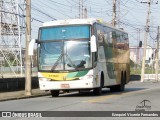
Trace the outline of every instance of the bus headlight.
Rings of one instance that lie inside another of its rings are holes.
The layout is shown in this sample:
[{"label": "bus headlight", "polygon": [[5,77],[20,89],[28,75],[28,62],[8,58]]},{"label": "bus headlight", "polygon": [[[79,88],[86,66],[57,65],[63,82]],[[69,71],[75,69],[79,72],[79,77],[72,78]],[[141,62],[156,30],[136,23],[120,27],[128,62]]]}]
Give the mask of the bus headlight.
[{"label": "bus headlight", "polygon": [[88,80],[89,79],[93,78],[93,75],[87,75]]},{"label": "bus headlight", "polygon": [[51,79],[47,78],[39,78],[40,81],[51,81]]},{"label": "bus headlight", "polygon": [[85,77],[81,77],[78,79],[82,80],[91,79],[93,78],[93,75],[87,75]]}]

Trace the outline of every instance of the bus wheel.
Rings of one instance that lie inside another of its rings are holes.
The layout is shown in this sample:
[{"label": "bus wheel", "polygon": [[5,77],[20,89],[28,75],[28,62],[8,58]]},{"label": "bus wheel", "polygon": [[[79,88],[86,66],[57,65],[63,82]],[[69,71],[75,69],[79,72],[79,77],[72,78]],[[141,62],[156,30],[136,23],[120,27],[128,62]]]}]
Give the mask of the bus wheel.
[{"label": "bus wheel", "polygon": [[124,91],[125,87],[126,77],[126,73],[125,75],[123,74],[122,73],[121,79],[121,83],[122,84],[118,85],[118,91]]},{"label": "bus wheel", "polygon": [[121,85],[117,85],[117,91],[124,91],[125,87],[125,84],[123,83],[119,84]]},{"label": "bus wheel", "polygon": [[101,95],[102,93],[102,88],[100,87],[96,88],[94,88],[93,91],[94,95]]},{"label": "bus wheel", "polygon": [[102,88],[104,85],[104,77],[102,73],[101,77],[100,86],[101,87],[95,88],[93,90],[94,95],[101,95],[102,93]]},{"label": "bus wheel", "polygon": [[124,77],[122,73],[121,80],[121,84],[119,85],[111,86],[110,89],[111,92],[117,92],[124,91],[125,87],[126,75]]},{"label": "bus wheel", "polygon": [[59,95],[59,90],[51,90],[51,93],[52,97],[58,97]]},{"label": "bus wheel", "polygon": [[125,87],[125,85],[121,83],[120,85],[111,86],[110,89],[111,92],[117,92],[124,91]]}]

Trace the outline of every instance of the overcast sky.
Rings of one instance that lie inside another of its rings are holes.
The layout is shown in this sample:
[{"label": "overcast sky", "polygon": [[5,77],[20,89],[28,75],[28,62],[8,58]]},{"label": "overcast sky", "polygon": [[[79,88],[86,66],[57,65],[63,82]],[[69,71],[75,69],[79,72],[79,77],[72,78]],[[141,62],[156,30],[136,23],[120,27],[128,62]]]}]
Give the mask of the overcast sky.
[{"label": "overcast sky", "polygon": [[[71,19],[78,18],[79,14],[79,0],[32,0],[32,18],[34,18],[32,22],[32,38],[37,38],[38,32],[38,27],[43,24],[40,22],[45,22],[57,19],[57,20],[62,19]],[[141,3],[141,2],[146,0],[120,0],[120,4],[117,6],[118,26],[124,28],[125,31],[129,33],[130,45],[131,46],[137,46],[138,42],[139,37],[142,42],[143,40],[147,14],[148,6],[149,5],[145,3]],[[83,0],[84,2],[84,8],[87,8],[89,18],[100,18],[109,23],[111,23],[112,17],[112,1],[114,0]],[[155,40],[157,33],[157,26],[160,26],[160,4],[160,0],[156,0],[151,0],[152,2],[151,6],[150,25],[150,32],[149,36],[148,44],[154,47],[155,45]],[[140,31],[140,38],[138,35],[138,31]],[[157,3],[157,1],[159,2],[159,4],[155,4]]]}]

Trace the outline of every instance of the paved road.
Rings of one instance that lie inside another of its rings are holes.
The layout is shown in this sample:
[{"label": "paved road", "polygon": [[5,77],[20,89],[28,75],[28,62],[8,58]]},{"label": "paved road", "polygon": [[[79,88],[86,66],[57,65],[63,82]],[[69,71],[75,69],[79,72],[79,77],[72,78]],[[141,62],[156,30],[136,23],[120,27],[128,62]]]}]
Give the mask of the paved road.
[{"label": "paved road", "polygon": [[[0,102],[0,111],[135,111],[135,109],[140,109],[136,107],[141,105],[145,103],[148,108],[144,108],[148,111],[160,111],[160,106],[159,102],[160,98],[160,83],[158,82],[147,82],[141,83],[137,81],[133,81],[135,82],[130,82],[126,87],[126,88],[125,92],[110,92],[108,88],[103,90],[103,94],[100,96],[94,96],[91,92],[80,94],[76,92],[66,94],[62,94],[58,97],[57,98],[53,98],[50,96],[37,97],[37,98],[24,99]],[[122,118],[118,118],[114,117],[115,118],[109,118],[112,119],[117,120],[122,119]],[[103,117],[99,118],[104,120],[108,119],[108,116],[107,118]],[[134,120],[136,118],[123,118],[124,119],[129,120],[127,119],[132,119]],[[88,119],[92,119],[97,120],[98,118],[86,118]],[[67,118],[63,117],[62,119],[66,119],[70,120],[70,118]],[[142,120],[147,118],[141,118],[141,120]],[[60,119],[61,118],[54,118],[56,119]],[[81,118],[75,118],[78,119],[83,119]],[[160,119],[160,118],[154,118],[156,119]],[[48,118],[51,119],[53,118]]]}]

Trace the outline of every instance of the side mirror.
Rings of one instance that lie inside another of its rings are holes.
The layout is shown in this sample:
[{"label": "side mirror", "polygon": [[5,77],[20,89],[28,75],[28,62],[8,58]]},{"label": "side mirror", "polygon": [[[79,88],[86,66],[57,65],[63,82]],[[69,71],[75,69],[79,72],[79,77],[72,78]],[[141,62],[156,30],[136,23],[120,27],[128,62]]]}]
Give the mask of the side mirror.
[{"label": "side mirror", "polygon": [[97,48],[96,37],[93,35],[92,34],[90,42],[91,52],[97,52]]},{"label": "side mirror", "polygon": [[34,45],[36,41],[36,39],[32,39],[29,44],[28,55],[33,55],[34,47]]}]

